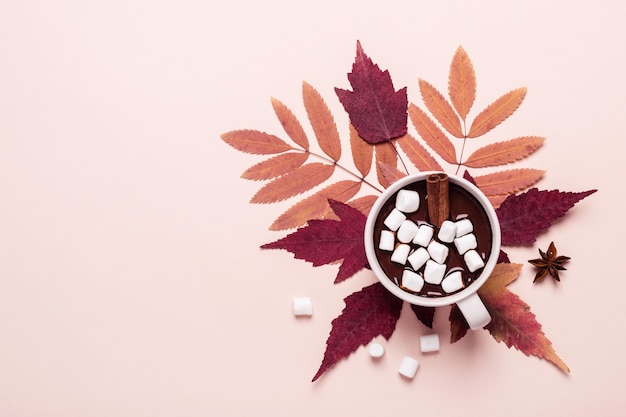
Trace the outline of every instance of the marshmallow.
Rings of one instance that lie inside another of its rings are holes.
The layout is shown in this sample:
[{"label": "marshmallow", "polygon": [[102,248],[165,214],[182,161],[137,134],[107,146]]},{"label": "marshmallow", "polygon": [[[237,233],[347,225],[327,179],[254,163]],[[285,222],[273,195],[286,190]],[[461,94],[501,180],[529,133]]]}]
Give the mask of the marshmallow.
[{"label": "marshmallow", "polygon": [[434,352],[439,351],[440,347],[439,336],[435,333],[436,334],[422,335],[420,338],[420,347],[422,353]]},{"label": "marshmallow", "polygon": [[419,366],[419,362],[415,359],[405,355],[398,370],[400,374],[410,379],[413,379],[416,373]]},{"label": "marshmallow", "polygon": [[408,269],[403,271],[401,288],[415,292],[419,292],[422,288],[424,284],[424,279],[417,273]]},{"label": "marshmallow", "polygon": [[393,251],[395,247],[395,236],[394,232],[387,230],[382,230],[381,233],[379,243],[379,249],[385,251]]},{"label": "marshmallow", "polygon": [[293,297],[293,311],[294,315],[299,316],[311,316],[313,313],[313,308],[311,300],[309,297]]},{"label": "marshmallow", "polygon": [[422,267],[430,258],[428,251],[425,248],[421,247],[409,255],[407,259],[414,271],[416,271]]},{"label": "marshmallow", "polygon": [[437,236],[440,241],[448,243],[452,242],[456,236],[456,223],[451,221],[446,220],[442,224],[440,228]]},{"label": "marshmallow", "polygon": [[377,343],[371,343],[369,346],[368,350],[369,354],[372,358],[379,358],[383,356],[385,352],[384,348],[381,344]]},{"label": "marshmallow", "polygon": [[416,235],[418,231],[418,227],[416,223],[410,220],[406,220],[402,222],[402,223],[397,232],[397,239],[403,243],[407,243],[411,242]]},{"label": "marshmallow", "polygon": [[436,262],[432,260],[426,262],[424,274],[424,280],[429,283],[438,285],[441,283],[446,271],[446,265],[441,264]]},{"label": "marshmallow", "polygon": [[472,233],[470,233],[454,239],[454,243],[459,254],[464,255],[468,250],[477,248],[477,241],[475,235]]},{"label": "marshmallow", "polygon": [[463,218],[465,219],[458,220],[456,223],[456,237],[460,237],[472,232],[473,232],[473,225],[471,221],[467,218]]},{"label": "marshmallow", "polygon": [[395,249],[392,254],[391,257],[391,261],[397,263],[402,264],[402,265],[406,264],[407,260],[410,250],[410,246],[406,244],[399,244]]},{"label": "marshmallow", "polygon": [[460,290],[464,286],[462,278],[462,273],[459,271],[454,271],[447,275],[443,280],[441,284],[443,290],[447,293],[451,293]]},{"label": "marshmallow", "polygon": [[400,211],[394,208],[386,218],[383,223],[387,227],[392,231],[396,231],[406,219],[406,216]]},{"label": "marshmallow", "polygon": [[441,264],[445,263],[449,253],[448,247],[438,242],[433,240],[427,247],[428,252],[433,260]]},{"label": "marshmallow", "polygon": [[473,272],[485,266],[483,259],[480,256],[476,250],[470,250],[464,254],[464,258],[465,264],[466,262],[467,267],[470,272]]},{"label": "marshmallow", "polygon": [[424,247],[428,246],[434,234],[434,229],[431,225],[423,224],[419,226],[418,231],[414,239],[413,238],[413,243],[417,244]]},{"label": "marshmallow", "polygon": [[415,191],[411,190],[401,189],[397,194],[395,207],[399,210],[405,213],[412,213],[417,211],[419,207],[420,202],[420,198],[419,194]]}]

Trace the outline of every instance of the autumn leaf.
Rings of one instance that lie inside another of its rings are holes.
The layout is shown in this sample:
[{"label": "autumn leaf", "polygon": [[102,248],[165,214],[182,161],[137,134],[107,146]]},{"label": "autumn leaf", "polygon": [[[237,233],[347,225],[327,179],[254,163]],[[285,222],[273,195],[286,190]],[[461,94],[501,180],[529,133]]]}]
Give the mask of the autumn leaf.
[{"label": "autumn leaf", "polygon": [[471,125],[468,137],[473,138],[483,135],[501,123],[512,114],[520,105],[525,97],[527,89],[523,87],[510,91],[497,99],[491,104],[476,116]]},{"label": "autumn leaf", "polygon": [[305,150],[309,150],[309,142],[306,134],[299,121],[290,109],[280,101],[272,97],[271,102],[276,115],[288,136],[298,145],[302,147]]},{"label": "autumn leaf", "polygon": [[351,123],[349,127],[350,133],[350,142],[353,159],[356,169],[360,172],[363,177],[366,177],[370,171],[372,163],[374,148],[374,146],[363,140],[358,134],[358,133]]},{"label": "autumn leaf", "polygon": [[398,141],[399,146],[409,159],[419,171],[443,171],[443,169],[440,165],[428,151],[425,147],[420,144],[414,137],[409,134],[407,134]]},{"label": "autumn leaf", "polygon": [[225,133],[220,136],[227,144],[240,151],[245,153],[261,155],[277,154],[293,149],[286,142],[274,135],[256,130],[243,129],[245,130],[236,130]]},{"label": "autumn leaf", "polygon": [[411,309],[419,321],[432,330],[435,311],[435,307],[426,307],[413,304],[410,304]]},{"label": "autumn leaf", "polygon": [[328,155],[332,160],[336,162],[340,159],[341,153],[341,144],[339,134],[333,117],[327,105],[317,90],[307,83],[303,81],[303,96],[304,106],[315,135],[322,151]]},{"label": "autumn leaf", "polygon": [[340,282],[352,276],[365,267],[368,263],[365,252],[363,236],[366,218],[360,211],[346,204],[333,200],[329,200],[330,207],[340,220],[309,220],[308,224],[283,238],[271,243],[261,246],[262,249],[283,249],[293,254],[295,258],[311,262],[314,267],[333,263],[343,259],[334,283]]},{"label": "autumn leaf", "polygon": [[251,199],[250,203],[258,204],[275,203],[305,192],[327,180],[333,174],[335,166],[323,163],[309,163],[293,170],[277,178],[263,186]]},{"label": "autumn leaf", "polygon": [[537,150],[544,142],[546,138],[535,136],[526,136],[504,141],[498,142],[487,145],[478,149],[470,155],[463,165],[470,167],[477,168],[488,167],[507,164],[525,158]]},{"label": "autumn leaf", "polygon": [[309,154],[302,152],[289,152],[274,156],[268,159],[254,165],[245,171],[241,176],[242,178],[252,180],[268,180],[277,177],[293,170],[303,165],[308,158]]},{"label": "autumn leaf", "polygon": [[374,195],[367,195],[355,199],[348,202],[349,205],[357,209],[367,216],[369,213],[373,205],[378,198],[378,196]]},{"label": "autumn leaf", "polygon": [[361,181],[344,180],[329,185],[310,196],[295,204],[277,218],[268,229],[276,231],[296,228],[304,225],[308,221],[312,219],[320,219],[325,217],[331,210],[327,200],[336,200],[341,202],[345,202],[356,195],[360,188],[362,183]]},{"label": "autumn leaf", "polygon": [[443,158],[445,162],[452,164],[456,164],[456,153],[454,145],[446,135],[430,118],[425,112],[412,103],[409,107],[409,115],[414,126],[420,136],[433,151]]},{"label": "autumn leaf", "polygon": [[505,195],[503,194],[501,195],[488,195],[487,198],[491,204],[494,209],[498,208],[501,204],[507,197],[508,199],[509,194]]},{"label": "autumn leaf", "polygon": [[452,106],[436,88],[427,82],[419,78],[418,82],[421,95],[425,105],[430,112],[441,125],[447,131],[452,135],[458,138],[464,138],[459,118]]},{"label": "autumn leaf", "polygon": [[393,167],[397,167],[397,153],[395,149],[395,143],[391,141],[376,145],[375,148],[376,170],[379,183],[385,188],[392,184],[385,177],[381,169],[381,165],[387,165]]},{"label": "autumn leaf", "polygon": [[531,186],[541,179],[546,171],[537,169],[525,168],[500,171],[480,176],[474,178],[476,184],[486,196],[494,195],[508,195],[524,189]]},{"label": "autumn leaf", "polygon": [[389,184],[391,184],[408,175],[404,172],[400,171],[397,167],[381,162],[379,165],[379,169],[386,182]]},{"label": "autumn leaf", "polygon": [[332,321],[332,328],[326,343],[326,348],[321,365],[311,381],[315,381],[338,362],[356,351],[359,347],[367,344],[376,337],[381,335],[388,340],[394,331],[402,309],[402,301],[385,289],[381,283],[377,282],[354,293],[345,298],[345,306],[340,315]]},{"label": "autumn leaf", "polygon": [[461,119],[465,120],[474,102],[476,95],[476,79],[474,69],[471,61],[465,50],[460,45],[454,56],[451,64],[449,73],[448,92],[451,102]]},{"label": "autumn leaf", "polygon": [[522,264],[497,264],[489,279],[478,291],[492,317],[492,321],[485,327],[497,342],[503,342],[508,348],[513,347],[525,354],[544,359],[552,363],[564,372],[570,372],[569,368],[556,353],[548,339],[543,332],[541,324],[536,320],[536,316],[530,311],[530,306],[505,287],[517,278],[522,267]]},{"label": "autumn leaf", "polygon": [[502,245],[530,245],[535,242],[538,235],[549,228],[553,222],[565,215],[577,202],[596,192],[596,189],[582,192],[562,192],[558,190],[541,191],[536,188],[532,188],[526,192],[518,195],[510,195],[496,210],[501,227]]},{"label": "autumn leaf", "polygon": [[388,71],[382,71],[364,52],[358,41],[355,61],[352,67],[352,72],[348,74],[348,79],[352,87],[353,91],[335,88],[336,94],[349,116],[350,120],[362,138],[372,144],[384,142],[404,135],[407,131],[407,111],[408,101],[406,87],[395,91],[391,78]]}]

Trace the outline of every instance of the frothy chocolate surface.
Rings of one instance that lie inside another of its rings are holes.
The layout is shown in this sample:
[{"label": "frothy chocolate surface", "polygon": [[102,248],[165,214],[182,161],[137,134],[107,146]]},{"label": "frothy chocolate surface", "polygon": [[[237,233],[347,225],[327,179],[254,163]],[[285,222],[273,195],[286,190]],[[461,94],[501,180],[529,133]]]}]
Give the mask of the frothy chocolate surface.
[{"label": "frothy chocolate surface", "polygon": [[[480,203],[473,195],[455,183],[449,182],[450,220],[454,221],[467,218],[472,222],[477,242],[477,251],[486,264],[491,251],[492,247],[492,233],[490,223],[487,215]],[[383,204],[374,224],[374,244],[376,256],[383,271],[396,285],[400,285],[404,269],[410,269],[410,265],[402,265],[391,261],[391,252],[383,251],[378,249],[381,231],[389,229],[382,223],[394,208],[397,195],[397,191]],[[458,254],[453,244],[446,244],[450,247],[448,259],[445,261],[447,273],[457,270],[461,271],[464,288],[470,285],[479,277],[483,270],[483,267],[472,273],[468,270],[462,256]],[[421,201],[419,209],[413,213],[406,214],[408,220],[414,221],[418,224],[428,223],[432,225],[428,215],[428,210],[426,186],[426,181],[422,180],[405,185],[402,189],[418,191]],[[438,297],[451,295],[443,292],[440,285],[435,285],[425,282],[423,288],[417,293],[402,289],[405,291],[425,297]],[[412,251],[419,248],[418,244],[410,243]],[[435,233],[433,239],[437,240],[437,235],[439,228],[435,227]],[[416,271],[421,274],[425,271],[423,267]]]}]

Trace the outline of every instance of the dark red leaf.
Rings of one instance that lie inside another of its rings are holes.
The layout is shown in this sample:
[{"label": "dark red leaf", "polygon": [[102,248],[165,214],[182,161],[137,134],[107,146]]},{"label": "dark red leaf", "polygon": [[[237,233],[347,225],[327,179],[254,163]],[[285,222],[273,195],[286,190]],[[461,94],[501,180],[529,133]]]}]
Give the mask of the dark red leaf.
[{"label": "dark red leaf", "polygon": [[467,333],[469,329],[469,326],[466,320],[460,310],[456,304],[451,307],[449,318],[451,326],[450,328],[451,332],[451,336],[450,343],[454,343],[458,341],[464,337]]},{"label": "dark red leaf", "polygon": [[545,191],[534,188],[518,195],[510,195],[499,207],[496,211],[500,222],[503,245],[528,245],[533,244],[539,234],[550,227],[553,222],[561,217],[579,201],[597,191],[593,190],[582,192],[562,192],[558,190]]},{"label": "dark red leaf", "polygon": [[310,262],[315,266],[326,265],[342,260],[335,282],[340,282],[354,275],[368,264],[363,239],[366,217],[361,211],[346,204],[329,199],[330,206],[340,220],[325,219],[321,220],[310,220],[307,225],[279,240],[261,246],[262,249],[283,249],[294,254],[295,259],[300,259]]},{"label": "dark red leaf", "polygon": [[407,118],[408,100],[406,87],[395,92],[391,78],[387,70],[383,71],[365,54],[359,41],[357,44],[357,52],[355,61],[352,68],[352,72],[347,75],[353,91],[335,88],[335,92],[349,116],[351,122],[361,137],[369,143],[376,144],[405,135],[407,131]]},{"label": "dark red leaf", "polygon": [[341,314],[332,321],[332,328],[326,343],[327,345],[323,360],[320,367],[311,381],[316,380],[339,361],[347,357],[361,346],[367,344],[374,338],[381,335],[388,340],[394,331],[402,309],[402,301],[393,295],[378,282],[350,295],[344,299],[346,305]]},{"label": "dark red leaf", "polygon": [[419,321],[423,323],[427,327],[432,329],[435,311],[435,307],[427,307],[410,304],[411,308],[414,313]]}]

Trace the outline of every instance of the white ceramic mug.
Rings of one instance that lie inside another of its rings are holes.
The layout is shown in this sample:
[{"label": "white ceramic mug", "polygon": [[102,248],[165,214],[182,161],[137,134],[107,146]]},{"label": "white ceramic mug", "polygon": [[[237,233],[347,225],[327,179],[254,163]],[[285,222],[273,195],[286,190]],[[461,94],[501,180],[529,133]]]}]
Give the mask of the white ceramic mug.
[{"label": "white ceramic mug", "polygon": [[[414,183],[425,182],[427,177],[436,172],[423,172],[407,176],[390,185],[381,195],[372,207],[367,219],[364,236],[367,259],[372,270],[383,285],[396,296],[412,304],[428,307],[435,307],[456,304],[473,330],[482,328],[490,322],[491,317],[476,291],[487,281],[497,262],[499,256],[501,243],[501,234],[498,219],[493,207],[485,195],[474,185],[461,177],[453,175],[448,175],[450,187],[454,184],[467,191],[478,203],[488,220],[491,230],[491,248],[481,272],[475,280],[459,291],[448,295],[434,296],[428,296],[420,295],[406,291],[396,284],[384,271],[377,257],[379,250],[376,246],[374,237],[376,221],[384,204],[400,190]],[[421,195],[421,204],[426,204],[425,196]],[[451,211],[455,211],[453,205],[450,201]]]}]

